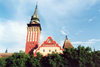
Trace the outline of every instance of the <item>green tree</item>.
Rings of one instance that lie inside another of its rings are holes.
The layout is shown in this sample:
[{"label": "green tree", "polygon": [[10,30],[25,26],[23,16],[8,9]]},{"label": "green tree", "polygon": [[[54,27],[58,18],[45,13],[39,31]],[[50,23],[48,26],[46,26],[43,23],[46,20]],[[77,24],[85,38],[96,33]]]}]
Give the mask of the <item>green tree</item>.
[{"label": "green tree", "polygon": [[82,46],[78,46],[77,48],[68,48],[64,49],[63,54],[54,53],[54,51],[52,54],[48,54],[48,56],[43,56],[39,53],[38,52],[35,58],[32,54],[30,57],[27,53],[27,55],[23,52],[15,53],[11,56],[7,57],[9,58],[3,58],[5,57],[0,58],[0,67],[100,67],[100,51],[92,51],[91,48]]},{"label": "green tree", "polygon": [[41,65],[40,61],[42,57],[43,56],[39,53],[38,52],[36,57],[35,58],[32,54],[30,57],[30,59],[29,57],[26,63],[26,66],[29,67],[41,67]]},{"label": "green tree", "polygon": [[63,60],[63,58],[57,53],[51,53],[53,54],[49,54],[48,56],[42,58],[41,63],[42,61],[42,67],[64,67]]},{"label": "green tree", "polygon": [[68,66],[69,67],[78,67],[78,54],[76,49],[74,48],[69,48],[71,47],[64,49],[63,56],[64,54],[64,59],[68,60],[68,64],[67,62]]},{"label": "green tree", "polygon": [[15,54],[7,58],[6,61],[7,62],[6,67],[26,67],[25,62],[26,64],[27,58],[29,58],[29,55],[25,55],[25,53],[15,53]]},{"label": "green tree", "polygon": [[93,60],[95,64],[95,67],[100,67],[100,51],[94,51],[93,54]]},{"label": "green tree", "polygon": [[7,59],[3,57],[1,58],[0,59],[0,67],[5,67],[6,65],[5,59]]},{"label": "green tree", "polygon": [[64,53],[64,58],[67,58],[68,62],[68,66],[71,67],[94,67],[93,59],[93,55],[91,49],[92,48],[86,47],[86,48],[83,46],[79,46],[76,48],[66,48],[63,53]]},{"label": "green tree", "polygon": [[20,50],[19,53],[26,53],[22,50]]}]

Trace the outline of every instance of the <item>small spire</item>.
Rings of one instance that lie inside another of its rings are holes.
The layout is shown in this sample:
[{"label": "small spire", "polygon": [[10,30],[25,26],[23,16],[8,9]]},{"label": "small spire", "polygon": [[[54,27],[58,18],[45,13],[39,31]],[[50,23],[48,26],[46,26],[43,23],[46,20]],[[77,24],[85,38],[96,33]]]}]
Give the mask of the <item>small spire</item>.
[{"label": "small spire", "polygon": [[66,34],[66,39],[68,39],[67,35]]},{"label": "small spire", "polygon": [[67,47],[73,48],[73,47],[66,34],[66,38],[63,45],[63,48],[69,48]]},{"label": "small spire", "polygon": [[66,38],[67,40],[67,36],[66,34]]},{"label": "small spire", "polygon": [[8,53],[8,50],[6,48],[5,53]]}]

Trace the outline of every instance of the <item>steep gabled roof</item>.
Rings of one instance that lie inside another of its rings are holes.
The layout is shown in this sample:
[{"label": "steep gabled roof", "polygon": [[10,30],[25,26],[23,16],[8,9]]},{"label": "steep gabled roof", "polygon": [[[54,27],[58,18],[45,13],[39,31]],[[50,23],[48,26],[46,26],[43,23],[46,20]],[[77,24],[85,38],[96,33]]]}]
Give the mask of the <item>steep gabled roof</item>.
[{"label": "steep gabled roof", "polygon": [[69,48],[67,47],[73,48],[72,44],[71,43],[67,37],[66,35],[66,38],[64,42],[63,48]]},{"label": "steep gabled roof", "polygon": [[63,52],[63,49],[56,43],[57,42],[53,40],[51,36],[50,36],[40,45],[42,46],[38,46],[40,47],[34,52],[34,56],[35,56],[38,50],[42,47],[59,47],[61,51],[62,50]]}]

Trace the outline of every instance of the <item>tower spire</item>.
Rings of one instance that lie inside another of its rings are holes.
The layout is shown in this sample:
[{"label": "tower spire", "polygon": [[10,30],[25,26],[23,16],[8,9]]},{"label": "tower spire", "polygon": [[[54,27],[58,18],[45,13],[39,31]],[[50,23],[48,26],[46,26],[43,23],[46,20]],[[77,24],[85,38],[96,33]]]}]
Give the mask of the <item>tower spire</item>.
[{"label": "tower spire", "polygon": [[38,11],[38,6],[36,2],[36,4],[35,11],[32,17],[31,18],[31,23],[34,22],[40,23],[38,22],[40,21],[39,18],[37,11],[38,13],[37,9]]},{"label": "tower spire", "polygon": [[66,38],[65,41],[63,45],[63,48],[69,48],[67,47],[73,48],[73,47],[66,34]]}]

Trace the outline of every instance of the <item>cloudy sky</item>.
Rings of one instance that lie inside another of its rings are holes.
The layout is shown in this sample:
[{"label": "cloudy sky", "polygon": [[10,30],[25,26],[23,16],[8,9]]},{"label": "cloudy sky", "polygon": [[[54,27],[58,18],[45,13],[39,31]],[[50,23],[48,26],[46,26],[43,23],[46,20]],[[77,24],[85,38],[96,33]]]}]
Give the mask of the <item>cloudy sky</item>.
[{"label": "cloudy sky", "polygon": [[6,49],[8,49],[8,52],[17,52],[20,50],[25,50],[25,46],[27,27],[27,23],[29,23],[32,15],[33,15],[36,4],[37,1],[38,1],[38,12],[40,20],[41,26],[42,26],[41,39],[40,43],[42,43],[48,36],[52,36],[53,39],[61,46],[62,46],[65,39],[65,37],[67,34],[69,39],[75,48],[76,47],[79,45],[82,45],[86,47],[89,46],[93,49],[100,50],[100,0],[6,0],[0,0],[0,52],[5,52]]}]

